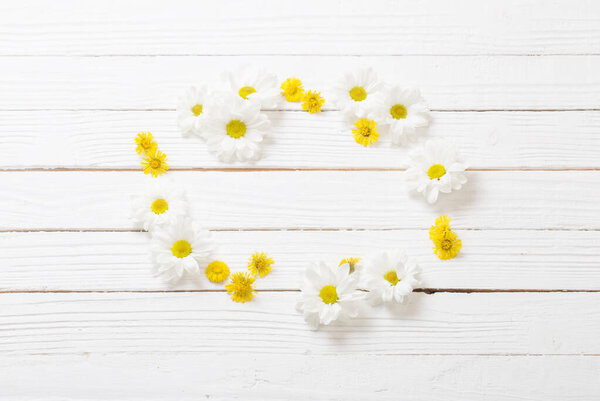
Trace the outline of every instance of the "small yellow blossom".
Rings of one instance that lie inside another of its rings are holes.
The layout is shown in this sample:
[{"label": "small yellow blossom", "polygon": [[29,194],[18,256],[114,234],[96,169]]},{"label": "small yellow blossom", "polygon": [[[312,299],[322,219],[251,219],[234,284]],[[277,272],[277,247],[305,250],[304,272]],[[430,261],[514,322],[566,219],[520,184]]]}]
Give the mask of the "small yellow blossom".
[{"label": "small yellow blossom", "polygon": [[230,282],[225,287],[227,293],[231,295],[233,301],[243,303],[252,300],[256,292],[253,287],[254,280],[256,279],[247,273],[237,272],[230,275]]},{"label": "small yellow blossom", "polygon": [[153,178],[163,174],[169,169],[166,158],[166,154],[158,150],[155,150],[150,153],[146,154],[142,162],[142,168],[145,174],[151,174]]},{"label": "small yellow blossom", "polygon": [[433,239],[434,247],[433,246],[434,252],[439,258],[444,260],[451,259],[457,256],[461,249],[462,245],[461,240],[457,238],[457,234],[450,230],[448,230],[440,234],[439,234]]},{"label": "small yellow blossom", "polygon": [[304,93],[303,85],[301,80],[297,78],[287,78],[281,85],[282,93],[285,97],[287,102],[298,102],[302,100]]},{"label": "small yellow blossom", "polygon": [[272,270],[271,265],[274,264],[274,260],[268,256],[269,255],[263,252],[255,252],[251,257],[247,267],[254,278],[258,275],[262,278],[269,274]]},{"label": "small yellow blossom", "polygon": [[152,133],[148,132],[139,132],[135,138],[135,143],[137,144],[136,151],[138,154],[147,153],[151,153],[157,148],[157,144],[154,139]]},{"label": "small yellow blossom", "polygon": [[438,236],[438,235],[442,234],[446,231],[450,231],[450,223],[451,219],[444,215],[439,217],[435,220],[435,224],[431,226],[429,231],[429,235],[432,240]]},{"label": "small yellow blossom", "polygon": [[309,111],[311,113],[316,113],[321,112],[321,108],[325,102],[325,98],[321,97],[320,92],[310,90],[304,94],[303,99],[302,107],[305,111]]},{"label": "small yellow blossom", "polygon": [[347,263],[349,264],[350,270],[349,272],[352,273],[355,271],[355,267],[358,262],[360,262],[361,258],[355,257],[348,257],[350,258],[346,258],[342,259],[339,265],[340,266],[341,266]]},{"label": "small yellow blossom", "polygon": [[355,141],[359,144],[366,147],[376,142],[379,138],[379,134],[376,127],[377,123],[373,120],[366,118],[362,118],[354,123],[355,127],[352,131]]},{"label": "small yellow blossom", "polygon": [[212,282],[217,283],[223,282],[229,276],[230,270],[227,264],[221,261],[215,260],[208,265],[205,270],[206,277]]}]

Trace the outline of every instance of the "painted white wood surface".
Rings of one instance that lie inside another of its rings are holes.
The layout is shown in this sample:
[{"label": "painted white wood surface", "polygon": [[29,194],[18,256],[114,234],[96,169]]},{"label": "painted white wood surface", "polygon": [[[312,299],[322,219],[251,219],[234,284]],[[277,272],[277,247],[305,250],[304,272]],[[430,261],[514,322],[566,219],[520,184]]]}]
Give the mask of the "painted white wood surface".
[{"label": "painted white wood surface", "polygon": [[[599,195],[600,3],[591,0],[421,1],[274,2],[265,0],[142,2],[138,0],[93,2],[27,0],[0,4],[0,170],[0,213],[0,325],[0,400],[281,400],[593,400],[600,394],[599,321],[600,260],[598,199]],[[465,189],[433,207],[406,195],[401,179],[408,149],[359,148],[344,131],[340,115],[330,103],[325,113],[311,117],[289,103],[268,115],[276,124],[261,161],[251,165],[223,165],[207,154],[199,141],[181,139],[176,129],[174,108],[181,93],[188,85],[217,80],[222,69],[245,64],[266,65],[283,79],[292,74],[325,93],[342,71],[372,64],[385,81],[418,85],[434,112],[434,122],[426,137],[445,137],[457,143],[473,168]],[[175,170],[168,175],[186,185],[196,219],[213,229],[220,247],[215,255],[240,270],[252,250],[268,250],[277,261],[273,274],[259,281],[256,303],[232,304],[220,287],[199,280],[171,287],[151,276],[146,233],[136,232],[128,218],[130,194],[145,185],[132,146],[132,137],[140,130],[153,131]],[[434,294],[416,293],[406,307],[368,309],[360,319],[312,333],[293,309],[299,275],[310,259],[337,260],[349,253],[402,246],[419,259],[424,271],[422,288],[439,290]],[[441,262],[432,255],[426,230],[437,215],[450,214],[463,241],[463,252],[456,260]]]},{"label": "painted white wood surface", "polygon": [[[257,289],[298,289],[302,272],[311,260],[325,260],[337,264],[342,258],[350,256],[365,256],[374,251],[402,247],[418,260],[422,269],[421,278],[423,288],[580,290],[600,290],[600,231],[482,230],[456,230],[463,242],[463,248],[459,258],[442,263],[432,252],[427,230],[386,230],[382,231],[228,231],[213,233],[217,247],[212,259],[225,261],[233,271],[245,270],[250,255],[257,250],[267,251],[276,261],[273,272],[266,278],[256,281]],[[0,278],[0,291],[149,291],[223,289],[223,285],[213,284],[204,278],[185,280],[174,286],[153,277],[151,259],[149,253],[149,234],[141,232],[0,232],[0,264],[3,268]]]},{"label": "painted white wood surface", "polygon": [[[5,146],[0,147],[0,168],[9,169],[36,168],[120,168],[139,169],[140,158],[132,149],[132,135],[143,130],[152,132],[174,168],[240,168],[239,164],[222,163],[207,151],[204,142],[196,138],[184,139],[176,126],[176,111],[0,111],[0,128]],[[455,143],[469,162],[470,168],[600,168],[598,127],[600,123],[600,111],[576,112],[433,112],[433,122],[423,139],[444,138]],[[253,164],[243,165],[244,168],[297,168],[362,169],[405,168],[408,154],[415,145],[404,148],[391,147],[381,139],[382,146],[365,148],[355,143],[351,135],[351,130],[338,112],[328,112],[318,116],[300,112],[266,112],[274,126],[262,149],[263,157]]]}]

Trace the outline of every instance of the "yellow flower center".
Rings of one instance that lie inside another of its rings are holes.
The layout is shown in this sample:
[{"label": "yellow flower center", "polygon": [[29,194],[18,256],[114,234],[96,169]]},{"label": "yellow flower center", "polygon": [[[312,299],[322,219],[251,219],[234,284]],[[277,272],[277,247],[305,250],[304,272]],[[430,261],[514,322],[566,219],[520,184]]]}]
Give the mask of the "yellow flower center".
[{"label": "yellow flower center", "polygon": [[390,110],[390,112],[391,116],[395,119],[402,119],[406,118],[407,114],[407,110],[405,106],[401,104],[397,104],[393,106],[392,106]]},{"label": "yellow flower center", "polygon": [[244,122],[237,120],[232,120],[227,124],[226,129],[226,131],[229,136],[236,139],[240,138],[244,136],[246,132],[246,126]]},{"label": "yellow flower center", "polygon": [[191,109],[191,110],[194,115],[195,116],[199,116],[203,111],[203,105],[201,104],[195,104]]},{"label": "yellow flower center", "polygon": [[393,286],[395,286],[400,280],[397,276],[397,274],[395,270],[389,270],[384,276],[385,280],[387,280]]},{"label": "yellow flower center", "polygon": [[360,135],[364,137],[369,137],[371,134],[371,129],[368,127],[361,127],[359,130]]},{"label": "yellow flower center", "polygon": [[156,214],[161,214],[167,211],[168,209],[168,202],[165,200],[160,198],[155,200],[154,200],[151,205],[151,210]]},{"label": "yellow flower center", "polygon": [[173,244],[172,249],[172,255],[178,258],[184,258],[191,254],[192,250],[191,245],[188,241],[184,240],[178,240]]},{"label": "yellow flower center", "polygon": [[367,93],[364,88],[359,86],[354,86],[349,92],[351,98],[355,101],[362,101],[366,99],[367,97]]},{"label": "yellow flower center", "polygon": [[446,251],[451,249],[452,247],[452,241],[446,239],[441,242],[441,248]]},{"label": "yellow flower center", "polygon": [[251,94],[256,92],[256,90],[254,87],[246,86],[240,89],[238,93],[243,99],[247,99],[247,96]]},{"label": "yellow flower center", "polygon": [[446,171],[444,166],[440,164],[434,164],[428,169],[427,173],[430,179],[438,179],[446,174]]},{"label": "yellow flower center", "polygon": [[153,169],[158,169],[161,165],[161,161],[159,159],[155,158],[151,160],[150,165]]},{"label": "yellow flower center", "polygon": [[145,139],[141,142],[141,144],[142,148],[146,149],[150,149],[151,148],[153,144],[151,139],[149,138]]},{"label": "yellow flower center", "polygon": [[337,294],[336,287],[332,285],[325,285],[321,290],[319,294],[319,295],[324,303],[328,304],[332,304],[337,302],[339,298]]}]

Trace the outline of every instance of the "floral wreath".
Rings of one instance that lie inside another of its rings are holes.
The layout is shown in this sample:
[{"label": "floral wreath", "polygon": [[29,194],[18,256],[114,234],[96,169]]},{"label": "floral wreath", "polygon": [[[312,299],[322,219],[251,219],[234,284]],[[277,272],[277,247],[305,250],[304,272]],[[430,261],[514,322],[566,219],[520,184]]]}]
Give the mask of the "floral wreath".
[{"label": "floral wreath", "polygon": [[[293,77],[287,78],[279,85],[276,75],[260,69],[246,68],[236,73],[224,73],[225,89],[215,89],[208,86],[192,87],[182,97],[177,109],[177,122],[183,136],[196,136],[205,142],[207,150],[225,163],[250,162],[259,159],[263,139],[269,132],[271,124],[263,109],[275,109],[285,102],[301,102],[302,109],[312,114],[321,112],[326,100],[317,90],[305,90],[300,79]],[[153,266],[156,275],[171,283],[179,281],[184,275],[199,275],[203,269],[208,280],[215,283],[225,283],[226,291],[236,303],[251,301],[255,295],[254,283],[257,278],[263,278],[271,272],[274,261],[266,252],[256,252],[250,256],[246,272],[231,272],[227,263],[210,258],[215,244],[210,232],[192,222],[184,191],[171,180],[160,178],[145,193],[133,195],[133,220],[151,236]],[[419,283],[420,268],[414,259],[401,250],[389,250],[363,258],[355,257],[344,258],[338,265],[320,261],[307,267],[300,285],[301,292],[296,307],[310,326],[316,329],[320,324],[327,325],[339,319],[357,317],[363,300],[374,306],[383,303],[402,303]],[[381,145],[380,137],[386,137],[390,146],[407,146],[415,142],[427,129],[431,119],[429,109],[418,89],[386,84],[379,81],[371,68],[345,74],[330,90],[334,104],[343,114],[355,142],[365,147]],[[404,174],[408,190],[420,193],[430,205],[437,201],[439,194],[461,189],[467,180],[465,173],[466,167],[457,149],[445,140],[428,140],[409,155],[409,167]],[[157,179],[169,170],[166,154],[160,151],[151,132],[140,132],[135,139],[137,153],[142,156],[142,171]],[[429,230],[434,252],[441,259],[454,259],[460,251],[462,243],[450,226],[450,219],[446,216],[439,216]]]}]

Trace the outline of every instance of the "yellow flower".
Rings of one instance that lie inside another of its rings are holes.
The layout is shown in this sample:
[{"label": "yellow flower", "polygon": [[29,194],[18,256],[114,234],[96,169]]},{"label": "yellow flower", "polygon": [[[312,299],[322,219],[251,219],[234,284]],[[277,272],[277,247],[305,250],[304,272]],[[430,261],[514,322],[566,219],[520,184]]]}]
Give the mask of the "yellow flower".
[{"label": "yellow flower", "polygon": [[439,217],[435,220],[435,224],[430,227],[429,234],[431,240],[435,239],[438,235],[442,234],[446,231],[450,231],[450,223],[451,219],[444,215]]},{"label": "yellow flower", "polygon": [[458,239],[456,233],[450,230],[447,230],[443,232],[438,234],[432,239],[434,244],[434,252],[439,258],[444,260],[451,259],[457,256],[461,249],[462,243],[460,239]]},{"label": "yellow flower", "polygon": [[350,273],[352,273],[355,271],[355,267],[357,263],[361,260],[361,258],[355,257],[348,257],[350,258],[345,258],[340,261],[339,266],[341,266],[347,263],[349,264],[350,268]]},{"label": "yellow flower", "polygon": [[139,132],[135,138],[135,143],[137,144],[136,151],[138,154],[147,153],[151,153],[157,148],[157,144],[154,140],[152,133],[148,132]]},{"label": "yellow flower", "polygon": [[376,127],[377,123],[373,120],[366,118],[362,118],[354,123],[355,127],[352,131],[355,141],[359,144],[366,147],[372,144],[378,140],[379,136]]},{"label": "yellow flower", "polygon": [[223,282],[229,276],[230,270],[227,264],[223,262],[215,260],[208,265],[205,270],[206,277],[212,282],[217,283]]},{"label": "yellow flower", "polygon": [[250,259],[248,264],[248,268],[252,275],[252,276],[256,277],[258,275],[262,278],[269,274],[272,270],[271,265],[274,264],[274,260],[268,256],[268,254],[261,252],[255,252]]},{"label": "yellow flower", "polygon": [[230,278],[230,282],[225,287],[227,293],[231,295],[233,301],[243,303],[252,300],[256,292],[252,285],[256,279],[247,273],[238,272],[232,274]]},{"label": "yellow flower", "polygon": [[296,78],[287,78],[281,85],[282,93],[285,97],[287,102],[298,102],[302,100],[304,93],[303,85],[300,79]]},{"label": "yellow flower", "polygon": [[320,92],[310,90],[305,93],[302,100],[303,100],[302,108],[306,111],[313,113],[321,112],[321,108],[325,102],[324,98],[320,96]]},{"label": "yellow flower", "polygon": [[152,177],[156,177],[165,173],[169,168],[166,159],[166,154],[158,150],[154,150],[146,155],[142,161],[142,168],[145,174],[151,173]]}]

